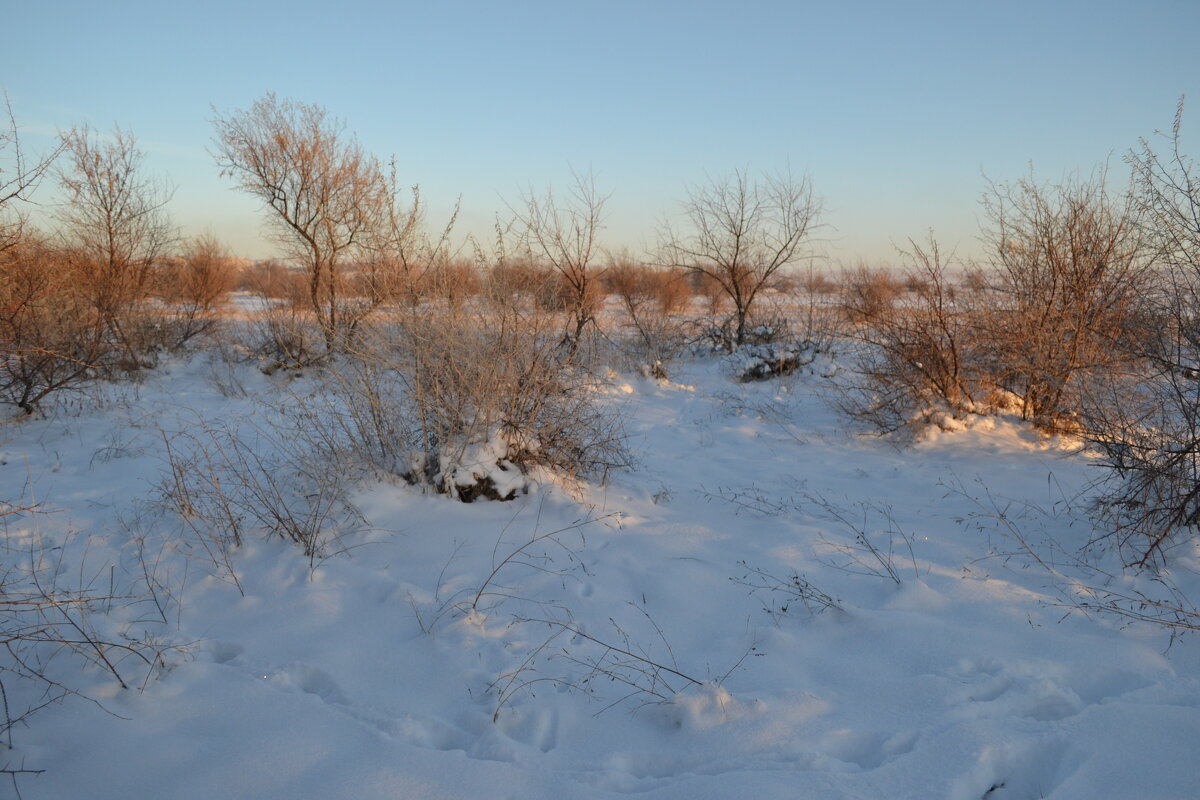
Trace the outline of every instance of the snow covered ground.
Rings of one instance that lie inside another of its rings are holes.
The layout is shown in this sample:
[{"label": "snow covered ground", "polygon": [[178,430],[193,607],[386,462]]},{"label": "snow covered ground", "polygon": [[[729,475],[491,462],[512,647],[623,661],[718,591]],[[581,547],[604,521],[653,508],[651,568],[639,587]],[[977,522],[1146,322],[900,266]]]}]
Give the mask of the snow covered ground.
[{"label": "snow covered ground", "polygon": [[[45,798],[608,798],[631,794],[652,798],[1194,798],[1200,795],[1200,644],[1195,637],[1065,610],[1055,581],[1024,559],[1004,557],[1014,545],[994,529],[1001,510],[1033,538],[1049,533],[1073,549],[1090,536],[1075,504],[1096,471],[1070,443],[1045,440],[1017,421],[994,417],[905,446],[850,433],[826,401],[826,380],[815,374],[755,384],[735,384],[719,359],[680,364],[669,381],[620,379],[606,399],[624,413],[637,465],[596,486],[543,485],[513,502],[456,503],[389,480],[356,485],[350,498],[362,518],[315,562],[292,543],[252,535],[232,556],[235,581],[172,527],[158,500],[167,468],[165,441],[182,447],[201,425],[270,425],[270,398],[304,385],[198,357],[165,365],[140,386],[108,388],[100,405],[91,401],[0,430],[0,497],[41,503],[50,513],[6,518],[9,553],[59,545],[62,582],[124,596],[92,620],[108,636],[149,634],[170,645],[167,671],[147,682],[132,658],[120,666],[131,688],[65,654],[52,662],[49,673],[84,694],[47,707],[14,729],[6,767],[46,771],[17,782],[26,800]],[[1172,565],[1179,585],[1196,590],[1197,548],[1177,550]],[[11,677],[5,680],[10,702],[38,699]],[[158,604],[145,600],[144,563],[159,582]]]}]

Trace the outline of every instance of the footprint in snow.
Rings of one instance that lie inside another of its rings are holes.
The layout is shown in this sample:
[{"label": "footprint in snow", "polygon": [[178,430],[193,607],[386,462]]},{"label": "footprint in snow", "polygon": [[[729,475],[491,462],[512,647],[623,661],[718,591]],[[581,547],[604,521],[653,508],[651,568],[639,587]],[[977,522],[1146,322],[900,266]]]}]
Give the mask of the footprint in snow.
[{"label": "footprint in snow", "polygon": [[955,698],[964,705],[960,712],[966,716],[1021,716],[1040,721],[1049,722],[1066,719],[1080,713],[1087,705],[1070,685],[1065,676],[1055,674],[1058,670],[1020,663],[1004,666],[992,660],[968,664],[958,672],[961,677],[967,678],[969,685]]},{"label": "footprint in snow", "polygon": [[296,663],[262,673],[263,679],[283,690],[297,689],[305,693],[315,695],[327,703],[348,706],[349,702],[336,681],[327,672],[303,663]]},{"label": "footprint in snow", "polygon": [[244,647],[236,643],[218,640],[207,643],[206,652],[213,663],[222,664],[230,663],[244,653]]},{"label": "footprint in snow", "polygon": [[838,730],[826,736],[821,747],[826,754],[842,762],[855,765],[864,770],[872,770],[899,756],[909,753],[914,749],[919,738],[916,732],[907,731],[891,735],[879,732],[844,730]]},{"label": "footprint in snow", "polygon": [[555,709],[523,708],[508,708],[502,711],[496,720],[496,725],[499,730],[512,740],[535,747],[545,753],[557,747],[559,724],[559,715]]},{"label": "footprint in snow", "polygon": [[971,770],[958,781],[958,791],[951,796],[986,800],[1014,800],[1028,798],[1048,797],[1077,771],[1082,762],[1082,757],[1069,749],[1065,741],[1057,737],[1033,742],[1023,742],[986,748],[980,755]]}]

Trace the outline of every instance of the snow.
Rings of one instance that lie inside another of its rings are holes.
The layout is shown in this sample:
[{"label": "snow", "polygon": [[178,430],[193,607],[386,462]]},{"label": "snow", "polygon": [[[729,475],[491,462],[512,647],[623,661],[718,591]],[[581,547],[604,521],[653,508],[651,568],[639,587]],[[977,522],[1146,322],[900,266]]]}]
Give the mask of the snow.
[{"label": "snow", "polygon": [[[167,441],[212,426],[288,425],[271,401],[305,384],[201,356],[168,363],[138,386],[115,387],[2,430],[0,481],[5,499],[40,502],[53,513],[6,518],[10,553],[37,543],[61,547],[62,580],[145,597],[138,543],[172,597],[159,597],[167,622],[146,601],[117,603],[92,620],[104,634],[148,634],[175,646],[157,677],[123,661],[130,688],[121,690],[110,674],[60,655],[52,673],[84,694],[50,706],[13,730],[7,766],[46,771],[18,779],[24,798],[612,798],[985,798],[1196,797],[1200,774],[1194,755],[1200,727],[1200,649],[1195,636],[1069,611],[1055,579],[1019,557],[988,516],[998,503],[1066,511],[1018,519],[1073,548],[1090,535],[1078,508],[1097,472],[1076,442],[1044,438],[1008,416],[934,428],[909,446],[857,434],[826,404],[828,363],[782,380],[737,384],[719,358],[672,365],[671,382],[624,375],[604,400],[621,406],[637,464],[601,485],[534,482],[512,502],[458,503],[391,478],[352,476],[359,523],[311,560],[293,543],[252,533],[230,556],[236,584],[161,510]],[[807,582],[837,603],[812,610],[785,593],[738,581],[751,570]],[[1172,577],[1198,597],[1196,548],[1179,550]],[[34,689],[5,675],[10,700],[30,701]],[[856,537],[858,532],[888,558],[896,580]],[[481,445],[480,463],[497,464],[497,441]]]}]

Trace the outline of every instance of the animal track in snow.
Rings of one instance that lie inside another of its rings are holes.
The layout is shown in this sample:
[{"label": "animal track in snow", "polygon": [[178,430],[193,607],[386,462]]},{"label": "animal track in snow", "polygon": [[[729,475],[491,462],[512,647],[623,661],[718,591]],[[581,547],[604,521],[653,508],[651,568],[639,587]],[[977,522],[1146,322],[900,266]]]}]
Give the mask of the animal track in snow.
[{"label": "animal track in snow", "polygon": [[559,725],[559,716],[557,711],[552,708],[548,711],[531,708],[507,709],[496,720],[497,729],[515,741],[535,747],[544,753],[554,749],[557,745]]},{"label": "animal track in snow", "polygon": [[219,664],[227,664],[240,656],[244,651],[244,647],[236,643],[223,641],[212,641],[207,644],[206,650],[212,662]]},{"label": "animal track in snow", "polygon": [[973,769],[959,781],[959,790],[952,796],[999,800],[1022,800],[1049,796],[1079,769],[1079,756],[1070,754],[1064,740],[1054,738],[1035,742],[1027,742],[987,748],[982,753]]},{"label": "animal track in snow", "polygon": [[513,743],[524,743],[547,752],[557,746],[558,714],[535,713],[506,732],[491,724],[490,713],[478,716],[479,724],[471,731],[437,718],[396,710],[380,705],[357,705],[349,699],[333,676],[321,669],[304,663],[293,663],[282,666],[265,666],[246,663],[239,659],[244,649],[235,644],[218,642],[209,647],[215,662],[241,668],[273,688],[285,692],[299,692],[317,697],[331,709],[377,730],[382,734],[413,746],[444,751],[463,751],[469,758],[506,762],[517,761],[519,752]]},{"label": "animal track in snow", "polygon": [[878,732],[847,730],[838,730],[825,737],[821,749],[828,755],[842,762],[855,765],[864,770],[876,769],[894,758],[909,753],[914,749],[919,736],[914,732],[902,732],[890,736],[886,733]]},{"label": "animal track in snow", "polygon": [[336,682],[327,672],[303,663],[296,663],[264,673],[263,678],[273,684],[287,690],[293,687],[305,693],[315,695],[327,703],[345,706],[350,703]]},{"label": "animal track in snow", "polygon": [[1033,665],[1018,663],[1004,665],[994,660],[969,662],[960,668],[959,676],[968,680],[965,689],[950,700],[964,703],[963,714],[969,716],[981,714],[988,717],[1018,715],[1040,721],[1050,722],[1069,718],[1079,713],[1088,705],[1072,687],[1068,675],[1050,676],[1045,669]]}]

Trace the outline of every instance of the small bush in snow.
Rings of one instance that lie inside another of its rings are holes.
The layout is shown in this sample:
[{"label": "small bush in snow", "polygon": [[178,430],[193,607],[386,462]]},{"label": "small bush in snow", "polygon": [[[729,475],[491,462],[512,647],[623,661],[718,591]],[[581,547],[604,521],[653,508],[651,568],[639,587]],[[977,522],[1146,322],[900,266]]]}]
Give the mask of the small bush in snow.
[{"label": "small bush in snow", "polygon": [[[382,465],[411,481],[467,502],[479,498],[507,500],[526,490],[531,470],[543,469],[568,478],[596,475],[629,463],[619,419],[598,402],[599,380],[579,363],[579,351],[564,351],[551,326],[536,314],[522,314],[507,305],[466,314],[421,308],[413,311],[397,325],[377,328],[356,355],[366,380],[342,383],[346,404],[357,407],[367,430],[359,439],[369,451],[373,432],[386,425],[397,446],[380,450],[393,463]],[[378,387],[381,380],[395,389]]]},{"label": "small bush in snow", "polygon": [[511,459],[519,449],[499,430],[495,430],[485,441],[466,441],[450,446],[435,455],[416,456],[403,476],[412,483],[422,483],[433,487],[437,491],[467,503],[480,498],[503,501],[511,500],[529,490],[529,482],[524,469]]},{"label": "small bush in snow", "polygon": [[817,346],[809,341],[799,343],[785,342],[745,346],[730,357],[734,365],[735,376],[740,382],[760,381],[790,374],[814,361],[817,354]]},{"label": "small bush in snow", "polygon": [[[159,486],[163,507],[174,513],[184,532],[221,574],[240,587],[232,562],[232,553],[248,534],[282,538],[300,545],[311,561],[327,554],[329,544],[362,520],[348,498],[348,472],[287,425],[294,421],[290,416],[277,427],[240,427],[225,423],[199,421],[188,430],[162,433],[167,447],[167,466]],[[296,415],[302,422],[309,421],[302,412]]]}]

